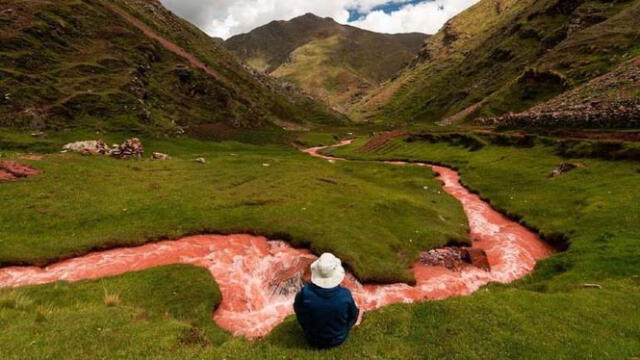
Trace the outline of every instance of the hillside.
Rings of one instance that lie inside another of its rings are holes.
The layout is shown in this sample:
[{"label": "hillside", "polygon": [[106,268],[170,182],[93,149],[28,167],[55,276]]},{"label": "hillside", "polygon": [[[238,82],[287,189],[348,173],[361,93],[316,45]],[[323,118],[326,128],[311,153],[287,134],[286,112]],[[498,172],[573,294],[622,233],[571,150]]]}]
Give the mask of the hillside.
[{"label": "hillside", "polygon": [[519,113],[510,113],[496,118],[482,119],[481,122],[485,124],[512,127],[524,126],[531,127],[579,127],[602,128],[612,127],[619,128],[640,128],[640,55],[622,64],[612,71],[572,90],[564,93],[547,102],[538,105],[526,111]]},{"label": "hillside", "polygon": [[339,24],[330,18],[321,18],[312,14],[307,14],[288,21],[274,21],[245,34],[235,36],[225,41],[225,46],[246,63],[258,70],[293,83],[341,111],[345,111],[363,96],[366,91],[389,79],[410,62],[414,58],[427,36],[419,33],[393,35],[376,33],[349,26]]},{"label": "hillside", "polygon": [[426,42],[417,61],[394,81],[388,83],[373,95],[363,100],[354,111],[354,117],[397,122],[456,123],[480,116],[489,117],[525,110],[608,72],[640,51],[640,29],[637,25],[637,19],[640,14],[640,1],[624,1],[512,0],[483,0],[447,22],[443,28]]},{"label": "hillside", "polygon": [[343,121],[340,116],[314,101],[264,77],[259,78],[239,64],[229,52],[195,27],[166,10],[158,1],[128,0],[28,0],[10,0],[3,3],[0,20],[0,126],[40,129],[59,129],[78,127],[98,130],[151,132],[167,134],[213,132],[236,128],[252,128],[278,125],[282,127],[301,126],[308,122],[330,122]]}]

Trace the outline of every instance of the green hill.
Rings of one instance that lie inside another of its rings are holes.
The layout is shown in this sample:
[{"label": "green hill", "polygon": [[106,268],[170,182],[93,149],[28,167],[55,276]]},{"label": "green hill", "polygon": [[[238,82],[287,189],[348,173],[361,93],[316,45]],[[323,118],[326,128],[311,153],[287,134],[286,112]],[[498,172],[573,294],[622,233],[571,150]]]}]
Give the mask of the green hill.
[{"label": "green hill", "polygon": [[281,127],[295,128],[318,122],[342,122],[343,118],[315,101],[263,76],[257,76],[237,62],[233,56],[213,39],[167,10],[158,1],[128,0],[6,0],[0,13],[0,126],[39,129],[83,128],[114,131],[133,131],[170,134],[184,133],[218,132],[236,128]]},{"label": "green hill", "polygon": [[340,24],[329,18],[321,18],[312,14],[307,14],[288,21],[274,21],[245,34],[235,36],[225,41],[225,46],[246,63],[258,70],[293,83],[339,110],[344,112],[368,91],[389,79],[410,62],[414,58],[427,36],[419,33],[403,34],[382,34]]},{"label": "green hill", "polygon": [[542,0],[483,0],[452,19],[436,34],[426,42],[417,61],[401,75],[361,102],[354,111],[354,117],[398,122],[455,123],[481,116],[490,117],[525,110],[608,72],[640,52],[640,27],[636,26],[640,13],[640,1]]}]

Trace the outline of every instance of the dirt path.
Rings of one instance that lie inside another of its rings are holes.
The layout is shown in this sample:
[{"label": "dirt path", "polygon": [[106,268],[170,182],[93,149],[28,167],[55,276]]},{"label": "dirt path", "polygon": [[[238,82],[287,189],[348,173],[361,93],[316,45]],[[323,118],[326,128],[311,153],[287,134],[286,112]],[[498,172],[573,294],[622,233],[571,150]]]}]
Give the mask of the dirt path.
[{"label": "dirt path", "polygon": [[[182,263],[207,268],[220,286],[222,302],[212,315],[217,324],[235,335],[256,338],[264,336],[293,312],[292,305],[295,294],[301,286],[309,264],[317,258],[307,250],[293,248],[288,243],[245,234],[232,235],[208,235],[189,237],[174,241],[165,241],[132,248],[124,248],[92,253],[43,268],[33,267],[12,267],[0,269],[0,287],[15,287],[63,281],[76,281],[113,276],[163,265]],[[537,260],[553,255],[553,249],[532,232],[498,213],[476,195],[471,193],[460,184],[458,174],[451,169],[425,164],[412,164],[419,166],[430,167],[438,173],[444,190],[460,201],[468,218],[473,248],[480,249],[486,253],[490,271],[468,264],[455,271],[442,266],[425,265],[419,261],[412,267],[417,281],[415,287],[400,283],[385,285],[363,284],[348,273],[342,285],[350,288],[358,305],[364,312],[391,304],[442,299],[453,296],[470,294],[489,282],[510,282],[525,276],[533,271]],[[342,160],[319,154],[321,147],[306,150],[307,154],[331,161]],[[406,166],[404,162],[391,162],[390,165]],[[340,145],[347,145],[351,141],[344,141]]]},{"label": "dirt path", "polygon": [[144,35],[151,39],[158,41],[164,48],[185,59],[194,67],[198,68],[217,80],[226,84],[230,82],[224,77],[215,71],[209,68],[205,63],[173,42],[165,38],[156,32],[150,27],[123,9],[112,3],[108,0],[101,0],[101,2],[104,6],[120,16],[132,25],[142,31]]}]

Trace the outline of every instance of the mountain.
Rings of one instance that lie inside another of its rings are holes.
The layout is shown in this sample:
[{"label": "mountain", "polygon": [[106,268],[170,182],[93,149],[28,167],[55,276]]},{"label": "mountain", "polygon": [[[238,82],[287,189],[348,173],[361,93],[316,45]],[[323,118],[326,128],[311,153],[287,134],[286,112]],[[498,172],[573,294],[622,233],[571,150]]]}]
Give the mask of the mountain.
[{"label": "mountain", "polygon": [[420,49],[427,35],[418,33],[404,34],[380,34],[345,25],[341,25],[330,18],[322,18],[309,13],[288,21],[274,21],[248,33],[231,37],[225,42],[225,46],[246,63],[256,69],[281,79],[292,82],[309,93],[325,101],[339,110],[345,111],[368,90],[389,79],[411,61]]},{"label": "mountain", "polygon": [[0,126],[59,129],[77,127],[101,130],[135,131],[171,134],[186,132],[196,134],[202,131],[279,126],[292,128],[306,126],[308,122],[342,122],[343,117],[305,95],[300,94],[281,84],[244,67],[224,47],[196,28],[167,10],[156,0],[4,0],[0,13]]},{"label": "mountain", "polygon": [[375,93],[362,100],[353,110],[354,117],[389,122],[415,122],[453,124],[481,117],[493,117],[526,110],[612,71],[620,64],[640,53],[640,0],[610,1],[596,0],[482,0],[480,2],[448,21],[440,31],[426,41],[417,59],[394,80],[386,84]]}]

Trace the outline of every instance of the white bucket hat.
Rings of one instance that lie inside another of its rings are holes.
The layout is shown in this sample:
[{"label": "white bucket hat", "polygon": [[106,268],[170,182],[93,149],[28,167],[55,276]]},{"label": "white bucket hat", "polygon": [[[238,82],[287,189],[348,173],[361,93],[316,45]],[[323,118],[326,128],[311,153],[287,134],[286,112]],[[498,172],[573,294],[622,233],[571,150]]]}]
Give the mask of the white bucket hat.
[{"label": "white bucket hat", "polygon": [[332,288],[337,286],[341,283],[345,276],[344,268],[342,267],[341,260],[330,253],[323,253],[320,258],[311,264],[311,282],[322,288]]}]

